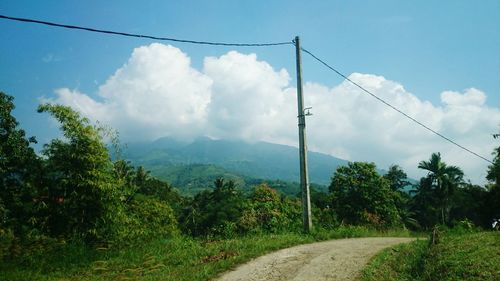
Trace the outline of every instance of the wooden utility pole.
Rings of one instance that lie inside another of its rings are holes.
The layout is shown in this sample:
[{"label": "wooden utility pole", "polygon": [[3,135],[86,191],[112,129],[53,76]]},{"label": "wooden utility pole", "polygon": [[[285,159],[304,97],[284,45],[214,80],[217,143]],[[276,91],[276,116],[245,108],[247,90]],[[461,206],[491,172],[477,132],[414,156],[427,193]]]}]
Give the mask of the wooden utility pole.
[{"label": "wooden utility pole", "polygon": [[298,114],[299,143],[300,172],[300,182],[302,197],[303,219],[304,232],[310,232],[312,228],[309,182],[307,162],[307,149],[305,127],[306,127],[305,116],[310,114],[305,112],[304,105],[302,81],[301,56],[300,40],[298,36],[295,37],[296,57],[297,85]]}]

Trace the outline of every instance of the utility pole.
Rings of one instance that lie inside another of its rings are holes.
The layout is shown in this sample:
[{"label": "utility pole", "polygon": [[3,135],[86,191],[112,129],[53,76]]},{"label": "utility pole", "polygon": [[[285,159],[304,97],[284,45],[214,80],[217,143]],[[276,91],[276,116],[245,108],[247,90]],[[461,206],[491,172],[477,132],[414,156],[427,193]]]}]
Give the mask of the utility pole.
[{"label": "utility pole", "polygon": [[298,36],[295,37],[296,57],[297,87],[298,113],[299,144],[300,172],[300,182],[302,197],[303,219],[304,232],[310,232],[312,228],[309,181],[307,162],[307,149],[305,127],[306,127],[305,118],[306,115],[311,115],[309,112],[305,113],[304,105],[302,81],[301,54],[300,40]]}]

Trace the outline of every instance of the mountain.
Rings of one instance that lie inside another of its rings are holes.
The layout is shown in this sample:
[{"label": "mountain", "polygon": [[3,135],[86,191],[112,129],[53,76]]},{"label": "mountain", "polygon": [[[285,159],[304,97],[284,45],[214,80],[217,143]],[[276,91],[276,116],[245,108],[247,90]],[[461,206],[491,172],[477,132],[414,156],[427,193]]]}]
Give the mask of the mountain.
[{"label": "mountain", "polygon": [[[250,143],[233,140],[215,140],[208,138],[199,138],[189,143],[184,143],[168,138],[162,138],[153,142],[128,144],[124,156],[135,165],[141,165],[152,171],[153,175],[173,182],[174,171],[186,173],[194,169],[197,173],[220,174],[225,177],[231,178],[231,176],[294,182],[299,182],[299,164],[298,149],[290,146],[262,142]],[[308,151],[309,174],[311,182],[322,185],[329,185],[331,176],[338,166],[347,164],[347,161],[324,154]],[[190,168],[186,171],[186,166]]]}]

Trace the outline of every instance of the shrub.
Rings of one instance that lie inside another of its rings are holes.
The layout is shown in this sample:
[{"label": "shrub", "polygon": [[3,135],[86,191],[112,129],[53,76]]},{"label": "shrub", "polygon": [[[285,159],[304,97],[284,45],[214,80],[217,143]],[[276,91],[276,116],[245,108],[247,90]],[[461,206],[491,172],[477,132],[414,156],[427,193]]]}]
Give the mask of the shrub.
[{"label": "shrub", "polygon": [[123,207],[116,213],[112,223],[109,227],[109,240],[119,242],[128,241],[133,242],[138,240],[142,240],[158,236],[170,236],[178,234],[177,222],[172,208],[166,203],[155,198],[144,196],[136,196],[133,200]]},{"label": "shrub", "polygon": [[11,248],[13,244],[15,238],[12,230],[0,228],[0,261],[1,261],[8,256]]}]

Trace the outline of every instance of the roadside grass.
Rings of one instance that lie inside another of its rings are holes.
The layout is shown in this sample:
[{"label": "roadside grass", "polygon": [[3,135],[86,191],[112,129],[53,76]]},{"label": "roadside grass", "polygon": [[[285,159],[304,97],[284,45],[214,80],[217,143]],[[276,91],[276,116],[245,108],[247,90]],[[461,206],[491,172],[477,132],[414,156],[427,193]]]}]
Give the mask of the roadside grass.
[{"label": "roadside grass", "polygon": [[36,256],[32,256],[5,262],[0,265],[0,280],[176,280],[206,280],[215,277],[219,274],[251,259],[276,250],[296,245],[332,239],[356,237],[391,236],[408,237],[412,234],[405,230],[378,231],[364,227],[354,226],[342,226],[332,230],[318,229],[309,234],[294,233],[272,234],[260,234],[241,236],[229,239],[218,239],[212,238],[198,239],[182,236],[165,239],[160,238],[155,240],[121,248],[117,247],[110,249],[90,248],[80,244],[68,244]]},{"label": "roadside grass", "polygon": [[496,232],[458,233],[452,231],[444,234],[440,242],[435,245],[429,245],[428,241],[419,240],[408,244],[404,244],[383,250],[373,258],[362,274],[362,281],[381,280],[462,280],[500,280],[500,234]]}]

